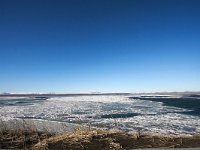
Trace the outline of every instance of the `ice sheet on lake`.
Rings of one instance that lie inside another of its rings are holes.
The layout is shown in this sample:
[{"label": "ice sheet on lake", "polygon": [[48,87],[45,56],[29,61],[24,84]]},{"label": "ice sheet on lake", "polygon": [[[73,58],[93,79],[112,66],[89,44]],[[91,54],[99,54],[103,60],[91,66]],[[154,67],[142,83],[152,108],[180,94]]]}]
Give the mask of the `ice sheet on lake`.
[{"label": "ice sheet on lake", "polygon": [[110,128],[116,127],[121,129],[125,131],[134,131],[139,130],[145,132],[157,133],[180,134],[194,134],[200,131],[200,118],[197,116],[183,114],[180,112],[191,111],[184,109],[175,107],[163,106],[163,103],[159,102],[147,101],[135,99],[131,99],[125,96],[74,96],[72,97],[64,97],[50,98],[46,100],[39,101],[31,100],[33,101],[28,100],[29,103],[25,105],[22,104],[18,105],[6,105],[0,107],[0,118],[4,120],[10,120],[15,118],[36,119],[51,121],[54,121],[87,125]]}]

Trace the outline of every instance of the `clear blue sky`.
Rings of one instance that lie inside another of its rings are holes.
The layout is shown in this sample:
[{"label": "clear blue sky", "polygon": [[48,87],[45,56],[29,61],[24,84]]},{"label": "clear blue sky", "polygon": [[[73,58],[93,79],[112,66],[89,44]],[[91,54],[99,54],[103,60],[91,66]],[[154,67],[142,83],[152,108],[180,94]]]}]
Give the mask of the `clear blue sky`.
[{"label": "clear blue sky", "polygon": [[0,92],[50,92],[65,93],[88,92],[100,91],[101,92],[144,92],[167,91],[200,91],[200,0],[53,0],[0,0]]}]

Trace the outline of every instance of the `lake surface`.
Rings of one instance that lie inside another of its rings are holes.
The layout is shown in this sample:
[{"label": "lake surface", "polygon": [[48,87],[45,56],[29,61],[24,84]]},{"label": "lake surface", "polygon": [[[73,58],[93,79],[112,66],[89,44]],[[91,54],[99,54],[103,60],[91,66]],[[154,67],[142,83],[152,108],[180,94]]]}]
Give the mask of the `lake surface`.
[{"label": "lake surface", "polygon": [[139,131],[147,133],[157,133],[178,135],[181,134],[193,134],[200,133],[200,99],[197,97],[164,97],[156,96],[152,97],[144,96],[119,96],[121,95],[113,96],[103,96],[82,96],[60,97],[47,98],[45,97],[9,97],[0,97],[0,118],[5,121],[8,120],[24,118],[24,119],[53,121],[80,124],[111,129],[112,128],[118,128],[127,132],[134,131]]}]

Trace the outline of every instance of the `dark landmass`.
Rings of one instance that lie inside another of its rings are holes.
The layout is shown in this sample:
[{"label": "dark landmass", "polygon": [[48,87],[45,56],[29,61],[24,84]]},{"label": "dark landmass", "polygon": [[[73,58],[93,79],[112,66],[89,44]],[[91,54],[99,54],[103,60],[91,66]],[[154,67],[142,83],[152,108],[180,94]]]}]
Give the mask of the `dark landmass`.
[{"label": "dark landmass", "polygon": [[198,98],[199,97],[200,99],[200,95],[189,95],[186,97],[194,97]]},{"label": "dark landmass", "polygon": [[38,98],[39,96],[39,98],[54,97],[62,97],[77,96],[96,96],[101,95],[103,96],[106,95],[104,96],[109,95],[129,95],[132,93],[90,93],[92,94],[88,93],[89,94],[85,93],[79,93],[77,94],[0,94],[0,97],[33,97]]}]

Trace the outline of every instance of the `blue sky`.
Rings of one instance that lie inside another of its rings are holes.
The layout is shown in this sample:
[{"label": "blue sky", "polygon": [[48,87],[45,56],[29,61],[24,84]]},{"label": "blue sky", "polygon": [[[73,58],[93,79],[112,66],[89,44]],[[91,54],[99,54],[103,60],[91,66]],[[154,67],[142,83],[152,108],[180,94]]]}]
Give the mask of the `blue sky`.
[{"label": "blue sky", "polygon": [[46,92],[67,93],[90,92],[100,91],[101,92],[145,92],[168,91],[200,91],[200,0],[66,0],[0,0],[0,69],[0,92]]}]

